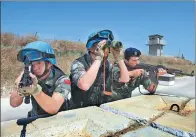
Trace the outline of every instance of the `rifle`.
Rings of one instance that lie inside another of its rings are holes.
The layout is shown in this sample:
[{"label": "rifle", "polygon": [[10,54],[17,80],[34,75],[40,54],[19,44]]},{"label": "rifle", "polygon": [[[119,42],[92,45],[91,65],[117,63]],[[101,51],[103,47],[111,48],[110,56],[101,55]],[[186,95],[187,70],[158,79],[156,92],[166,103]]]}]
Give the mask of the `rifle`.
[{"label": "rifle", "polygon": [[[152,81],[154,84],[158,85],[158,75],[157,75],[159,67],[160,68],[162,68],[166,70],[168,74],[177,74],[190,76],[194,76],[194,71],[191,72],[191,74],[185,73],[181,70],[178,69],[168,68],[162,65],[154,65],[142,63],[138,64],[134,67],[131,67],[126,64],[126,61],[125,64],[127,67],[128,71],[131,71],[135,69],[143,69],[147,71],[148,73],[149,71],[149,77]],[[140,87],[137,88],[139,88],[139,92],[144,95],[151,95],[151,93],[144,94],[140,92]],[[153,95],[161,95],[162,97],[162,94],[157,93],[153,93]],[[169,96],[171,95],[166,95]]]},{"label": "rifle", "polygon": [[178,69],[168,68],[162,65],[155,65],[157,66],[148,64],[141,63],[139,64],[137,64],[134,68],[130,68],[133,70],[134,69],[144,69],[149,72],[151,70],[155,70],[157,72],[159,68],[162,68],[166,70],[168,74],[175,74],[176,75],[177,74],[189,76],[194,76],[194,71],[191,72],[191,74],[183,72],[183,71]]},{"label": "rifle", "polygon": [[[31,78],[29,74],[30,74],[32,65],[28,58],[28,56],[25,56],[25,58],[24,65],[25,63],[24,71],[23,75],[19,84],[19,88],[26,87],[24,86],[29,86],[33,83]],[[30,102],[30,96],[25,96],[25,101],[24,99],[25,104],[29,104]]]},{"label": "rifle", "polygon": [[158,85],[158,79],[157,75],[158,71],[158,68],[155,68],[157,67],[149,64],[145,64],[141,63],[136,65],[135,67],[131,67],[129,66],[125,63],[129,72],[130,71],[137,69],[143,69],[147,71],[148,73],[149,71],[149,77],[152,81],[154,84]]},{"label": "rifle", "polygon": [[131,67],[129,66],[125,63],[127,67],[128,71],[131,71],[135,69],[143,69],[147,71],[148,73],[149,71],[149,77],[152,81],[154,84],[158,85],[158,75],[157,75],[159,67],[160,68],[162,68],[166,70],[168,74],[175,74],[175,75],[177,74],[189,76],[194,76],[194,71],[191,72],[191,74],[185,73],[181,70],[178,69],[168,68],[162,65],[156,65],[156,66],[154,65],[142,63],[138,64],[134,67]]}]

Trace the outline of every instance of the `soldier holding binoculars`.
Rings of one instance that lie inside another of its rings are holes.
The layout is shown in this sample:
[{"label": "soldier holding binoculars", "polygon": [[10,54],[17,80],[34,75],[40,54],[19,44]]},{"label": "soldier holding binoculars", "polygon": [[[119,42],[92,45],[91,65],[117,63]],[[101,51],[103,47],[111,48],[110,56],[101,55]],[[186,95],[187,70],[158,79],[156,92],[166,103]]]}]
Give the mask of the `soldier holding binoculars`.
[{"label": "soldier holding binoculars", "polygon": [[112,101],[113,96],[111,88],[112,65],[112,63],[108,60],[108,56],[110,52],[112,53],[115,60],[118,64],[120,69],[120,73],[118,78],[118,82],[125,83],[129,81],[128,71],[123,61],[124,55],[122,48],[122,43],[118,41],[114,41],[114,38],[111,30],[102,30],[97,32],[90,35],[86,44],[86,49],[87,47],[88,52],[81,57],[77,59],[72,63],[71,70],[70,78],[71,82],[71,89],[73,100],[76,105],[77,108],[82,107],[90,106],[94,105],[99,106],[100,104]]}]

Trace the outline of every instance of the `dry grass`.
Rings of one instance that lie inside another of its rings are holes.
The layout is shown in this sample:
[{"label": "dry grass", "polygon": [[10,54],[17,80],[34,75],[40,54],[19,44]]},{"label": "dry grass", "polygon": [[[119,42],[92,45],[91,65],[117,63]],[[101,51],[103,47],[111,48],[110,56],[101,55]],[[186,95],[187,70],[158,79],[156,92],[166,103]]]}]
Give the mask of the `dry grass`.
[{"label": "dry grass", "polygon": [[21,71],[23,67],[22,63],[16,61],[16,59],[17,51],[15,49],[11,48],[1,48],[1,96],[4,96],[8,94],[13,88],[14,82],[18,75]]},{"label": "dry grass", "polygon": [[72,62],[80,56],[76,54],[74,55],[75,54],[70,55],[72,54],[67,54],[69,55],[57,57],[57,66],[63,70],[66,74],[70,74],[71,66]]},{"label": "dry grass", "polygon": [[55,52],[71,51],[74,51],[83,52],[85,48],[85,44],[79,42],[75,42],[60,40],[56,40],[49,43],[53,46],[52,47],[57,51]]},{"label": "dry grass", "polygon": [[160,56],[149,56],[141,55],[141,62],[142,62],[154,65],[164,65],[165,67],[178,69],[182,70],[187,73],[191,73],[193,69],[194,70],[195,70],[195,66],[194,63],[193,65],[191,61],[179,58],[168,57]]},{"label": "dry grass", "polygon": [[32,42],[40,39],[35,35],[31,34],[25,35],[27,36],[22,36],[16,35],[12,33],[7,32],[5,33],[1,33],[1,45],[6,46],[20,46],[22,47],[26,45],[27,43]]}]

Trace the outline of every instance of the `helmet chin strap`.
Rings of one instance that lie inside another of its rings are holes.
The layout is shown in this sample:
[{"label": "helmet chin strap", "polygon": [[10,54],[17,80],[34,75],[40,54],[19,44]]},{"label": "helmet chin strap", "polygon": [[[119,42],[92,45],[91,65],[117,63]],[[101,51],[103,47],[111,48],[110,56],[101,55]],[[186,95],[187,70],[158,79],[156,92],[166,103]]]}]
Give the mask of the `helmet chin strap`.
[{"label": "helmet chin strap", "polygon": [[49,62],[45,61],[45,69],[42,75],[37,75],[37,76],[39,79],[46,75],[50,70],[48,67]]}]

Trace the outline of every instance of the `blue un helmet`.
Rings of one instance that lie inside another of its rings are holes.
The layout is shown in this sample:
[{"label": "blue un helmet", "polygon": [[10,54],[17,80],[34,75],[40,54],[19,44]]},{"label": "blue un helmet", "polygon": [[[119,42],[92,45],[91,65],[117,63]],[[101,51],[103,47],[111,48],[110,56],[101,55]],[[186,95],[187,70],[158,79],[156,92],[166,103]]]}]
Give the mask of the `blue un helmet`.
[{"label": "blue un helmet", "polygon": [[139,57],[141,54],[140,50],[139,50],[135,48],[129,47],[131,48],[127,48],[124,53],[125,59],[129,60],[130,57]]},{"label": "blue un helmet", "polygon": [[52,64],[54,65],[56,64],[56,60],[54,51],[51,46],[51,45],[45,42],[41,41],[35,41],[33,42],[32,42],[28,44],[22,49],[21,49],[17,55],[17,57],[18,61],[26,63],[25,62],[26,58],[28,58],[28,60],[33,62],[34,61],[48,61]]},{"label": "blue un helmet", "polygon": [[103,40],[113,41],[114,39],[114,37],[112,31],[108,30],[100,30],[102,31],[95,32],[89,35],[88,40],[86,45],[87,49],[89,49],[95,44],[93,43],[97,43]]}]

